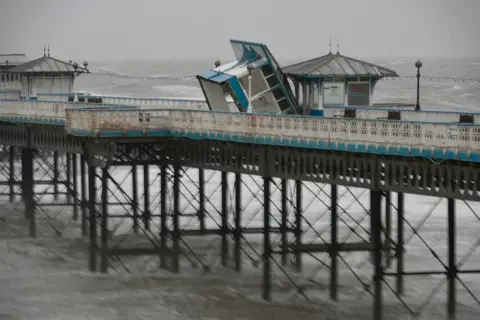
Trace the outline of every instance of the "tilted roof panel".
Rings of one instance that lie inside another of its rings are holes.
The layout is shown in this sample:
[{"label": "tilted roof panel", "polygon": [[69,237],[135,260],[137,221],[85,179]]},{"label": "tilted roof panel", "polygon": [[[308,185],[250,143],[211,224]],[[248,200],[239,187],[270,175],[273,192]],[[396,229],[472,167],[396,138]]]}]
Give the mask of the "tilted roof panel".
[{"label": "tilted roof panel", "polygon": [[296,76],[304,76],[333,77],[345,77],[368,76],[378,78],[389,76],[398,76],[395,71],[370,63],[339,54],[328,53],[327,55],[301,62],[288,66],[282,68],[285,74]]},{"label": "tilted roof panel", "polygon": [[[21,73],[40,72],[51,72],[55,73],[66,72],[75,72],[75,69],[72,64],[47,56],[46,56],[30,61],[15,67],[9,70],[11,72]],[[84,72],[87,69],[79,66],[76,71]]]}]

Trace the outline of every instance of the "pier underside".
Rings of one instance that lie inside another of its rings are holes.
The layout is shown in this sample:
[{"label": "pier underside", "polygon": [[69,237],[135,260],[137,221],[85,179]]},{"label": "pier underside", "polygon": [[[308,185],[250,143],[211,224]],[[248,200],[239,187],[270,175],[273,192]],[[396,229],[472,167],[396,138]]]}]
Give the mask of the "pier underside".
[{"label": "pier underside", "polygon": [[[285,296],[302,298],[315,304],[325,298],[355,304],[357,295],[372,295],[374,307],[365,313],[375,320],[396,311],[400,320],[408,313],[419,315],[429,310],[429,305],[446,305],[445,313],[452,319],[478,309],[480,254],[475,251],[480,243],[478,236],[480,187],[480,171],[477,165],[464,162],[444,162],[408,157],[384,157],[367,154],[263,146],[205,140],[197,141],[165,138],[125,139],[85,139],[66,135],[63,128],[14,126],[0,125],[1,162],[0,187],[6,202],[22,204],[30,236],[37,237],[44,220],[57,237],[69,229],[78,227],[82,245],[78,250],[88,250],[90,272],[129,271],[139,256],[145,256],[145,263],[173,273],[190,272],[197,276],[228,271],[234,274],[242,272],[249,279],[261,274],[261,297],[269,301]],[[415,292],[419,282],[425,292]]]}]

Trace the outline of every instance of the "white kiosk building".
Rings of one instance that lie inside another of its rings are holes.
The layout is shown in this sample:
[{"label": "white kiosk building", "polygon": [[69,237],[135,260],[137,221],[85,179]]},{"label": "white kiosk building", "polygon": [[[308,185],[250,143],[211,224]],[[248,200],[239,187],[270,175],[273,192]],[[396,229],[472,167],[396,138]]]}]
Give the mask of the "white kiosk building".
[{"label": "white kiosk building", "polygon": [[324,106],[368,106],[372,105],[371,99],[374,87],[377,81],[384,77],[393,77],[398,76],[395,71],[370,63],[342,55],[338,51],[334,55],[330,50],[329,54],[281,68],[293,85],[295,94],[301,113],[322,116],[323,114]]},{"label": "white kiosk building", "polygon": [[0,98],[5,98],[9,99],[14,98],[19,99],[21,91],[21,86],[20,77],[18,74],[14,74],[7,72],[9,70],[28,61],[25,54],[17,53],[10,54],[0,54]]},{"label": "white kiosk building", "polygon": [[73,87],[75,76],[87,71],[85,63],[83,68],[76,63],[61,61],[50,56],[50,49],[47,54],[44,49],[44,56],[31,61],[16,64],[10,68],[6,68],[2,71],[2,83],[3,90],[19,90],[21,98],[30,99],[37,99],[39,95],[46,94],[59,94],[68,95],[73,93]]}]

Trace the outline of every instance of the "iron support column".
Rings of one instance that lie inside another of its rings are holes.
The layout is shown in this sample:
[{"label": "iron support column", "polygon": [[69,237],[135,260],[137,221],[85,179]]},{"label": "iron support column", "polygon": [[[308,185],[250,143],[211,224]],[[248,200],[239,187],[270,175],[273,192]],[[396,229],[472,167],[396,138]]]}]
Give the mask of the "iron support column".
[{"label": "iron support column", "polygon": [[403,295],[404,293],[404,232],[404,193],[398,193],[397,203],[397,244],[396,248],[397,268],[396,288],[399,295]]},{"label": "iron support column", "polygon": [[455,209],[455,199],[447,199],[448,203],[448,268],[447,272],[448,282],[448,302],[447,307],[448,315],[449,319],[455,319],[456,315],[456,279],[457,275],[456,260],[456,232]]},{"label": "iron support column", "polygon": [[80,176],[81,198],[81,233],[84,238],[87,234],[87,211],[88,207],[87,194],[87,184],[86,165],[86,161],[85,156],[83,153],[80,158]]},{"label": "iron support column", "polygon": [[222,266],[227,267],[228,265],[229,248],[228,247],[228,234],[229,230],[228,225],[228,172],[221,171],[221,212],[222,216],[221,225],[221,262]]},{"label": "iron support column", "polygon": [[66,203],[68,204],[72,204],[72,189],[71,168],[71,158],[72,158],[70,153],[66,153],[65,155],[66,167]]},{"label": "iron support column", "polygon": [[89,211],[89,230],[90,242],[89,253],[90,257],[89,261],[90,271],[95,272],[97,268],[97,225],[96,221],[97,217],[96,210],[96,169],[94,165],[89,165],[88,170],[88,189],[89,195],[88,199]]},{"label": "iron support column", "polygon": [[241,256],[241,242],[242,228],[241,224],[242,206],[242,185],[241,174],[237,173],[235,176],[235,249],[234,247],[235,255],[235,272],[241,272],[242,265]]},{"label": "iron support column", "polygon": [[34,187],[34,172],[33,168],[34,150],[29,148],[23,148],[22,151],[22,186],[23,200],[25,207],[25,218],[29,220],[29,236],[35,238],[36,236],[36,223],[35,210]]},{"label": "iron support column", "polygon": [[391,192],[387,191],[385,193],[385,237],[384,235],[386,262],[386,268],[390,268],[391,266],[391,237],[392,231],[391,210]]},{"label": "iron support column", "polygon": [[330,251],[331,263],[330,289],[331,299],[336,301],[338,298],[337,287],[338,289],[338,202],[337,204],[338,196],[338,186],[332,184],[331,187],[331,247]]},{"label": "iron support column", "polygon": [[9,151],[9,200],[12,204],[15,200],[15,185],[16,184],[15,177],[15,148],[14,146],[10,146]]},{"label": "iron support column", "polygon": [[180,228],[179,224],[180,206],[180,167],[176,166],[174,168],[173,195],[173,221],[172,250],[172,270],[175,274],[180,272],[180,265],[179,261],[180,257]]},{"label": "iron support column", "polygon": [[102,209],[101,214],[101,223],[100,246],[100,252],[101,256],[100,267],[100,273],[107,273],[108,265],[108,167],[104,167],[102,170],[102,194],[101,205]]},{"label": "iron support column", "polygon": [[78,159],[77,154],[73,153],[72,155],[71,153],[72,167],[72,182],[73,186],[72,190],[73,202],[73,219],[78,222],[78,209],[79,205],[78,192],[78,167],[77,169]]},{"label": "iron support column", "polygon": [[271,300],[271,282],[272,278],[271,273],[271,254],[270,231],[270,177],[264,177],[263,179],[264,197],[263,201],[264,209],[264,244],[263,255],[264,259],[263,270],[263,289],[262,296],[264,300],[269,301]]},{"label": "iron support column", "polygon": [[167,265],[166,259],[167,245],[167,202],[166,204],[167,198],[167,168],[166,164],[161,166],[160,179],[160,244],[161,248],[160,267],[162,269],[166,269]]},{"label": "iron support column", "polygon": [[286,266],[288,263],[288,254],[287,256],[288,248],[288,239],[287,232],[288,212],[287,202],[288,192],[288,179],[282,179],[281,182],[281,244],[282,242],[281,249],[281,260],[282,266]]},{"label": "iron support column", "polygon": [[143,186],[144,194],[144,206],[143,221],[145,229],[145,230],[149,231],[150,229],[151,212],[150,211],[150,192],[149,171],[149,167],[146,163],[143,167],[143,182],[144,188]]},{"label": "iron support column", "polygon": [[201,232],[204,233],[206,228],[205,223],[205,184],[204,169],[199,169],[199,175],[198,179],[199,185],[199,205],[198,216],[200,227]]},{"label": "iron support column", "polygon": [[138,185],[137,166],[134,162],[132,165],[132,205],[131,203],[133,214],[133,229],[134,233],[138,233],[139,228],[138,217]]},{"label": "iron support column", "polygon": [[58,185],[59,181],[59,177],[58,158],[59,158],[58,151],[54,151],[53,154],[53,179],[54,197],[54,201],[56,201],[58,200],[59,192]]},{"label": "iron support column", "polygon": [[[295,230],[296,246],[300,246],[302,242],[301,234],[302,236],[302,216],[303,212],[302,205],[302,181],[297,180],[295,181],[296,187],[296,197],[295,220]],[[302,258],[300,252],[295,252],[295,268],[296,272],[302,272]]]},{"label": "iron support column", "polygon": [[372,223],[371,228],[373,247],[374,251],[373,255],[374,269],[374,320],[382,320],[382,284],[383,278],[382,255],[382,242],[381,231],[382,227],[381,210],[381,192],[377,190],[370,190],[370,198]]}]

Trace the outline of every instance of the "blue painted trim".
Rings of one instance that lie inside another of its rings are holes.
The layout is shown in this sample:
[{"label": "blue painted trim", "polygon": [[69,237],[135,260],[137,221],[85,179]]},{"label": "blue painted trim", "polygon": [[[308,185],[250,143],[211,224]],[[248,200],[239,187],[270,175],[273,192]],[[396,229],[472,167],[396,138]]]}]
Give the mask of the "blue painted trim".
[{"label": "blue painted trim", "polygon": [[324,115],[324,110],[320,109],[311,109],[311,116],[319,117],[323,117]]},{"label": "blue painted trim", "polygon": [[243,90],[237,77],[234,77],[230,79],[229,78],[228,82],[238,102],[242,107],[244,112],[248,111],[249,101],[248,103],[248,98],[245,94],[244,90]]},{"label": "blue painted trim", "polygon": [[[469,155],[463,151],[457,153],[452,150],[411,148],[413,149],[409,150],[405,147],[397,146],[379,146],[362,144],[320,141],[314,141],[302,138],[282,139],[269,136],[245,136],[234,133],[210,132],[197,132],[174,130],[148,130],[145,132],[138,130],[107,130],[99,132],[98,137],[124,137],[129,138],[151,136],[157,136],[181,138],[185,138],[195,140],[200,140],[204,139],[211,140],[230,141],[234,142],[259,144],[323,150],[342,151],[358,153],[369,153],[383,155],[390,155],[420,157],[443,160],[457,160],[475,162],[480,162],[480,153],[473,153]],[[84,130],[71,130],[72,135],[85,136],[97,136],[96,132]]]},{"label": "blue painted trim", "polygon": [[223,83],[229,80],[230,78],[235,77],[235,76],[225,73],[218,73],[217,75],[208,79],[210,81],[218,83]]},{"label": "blue painted trim", "polygon": [[199,76],[205,79],[210,79],[210,78],[215,76],[220,72],[211,69],[209,70],[204,72],[198,75]]},{"label": "blue painted trim", "polygon": [[55,118],[42,117],[28,116],[10,116],[0,115],[0,121],[3,121],[13,123],[22,123],[35,124],[50,125],[65,126],[65,119]]},{"label": "blue painted trim", "polygon": [[3,93],[21,93],[21,90],[0,90],[0,94]]},{"label": "blue painted trim", "polygon": [[199,77],[203,78],[209,81],[219,83],[223,83],[229,80],[230,78],[235,77],[235,76],[222,72],[218,72],[215,71],[211,72],[204,73],[208,75],[208,77],[202,76],[204,75],[199,75]]}]

